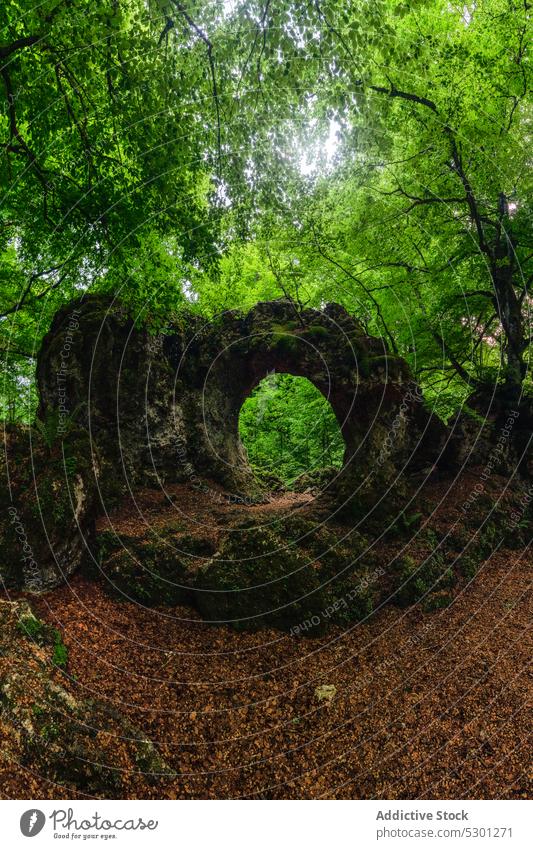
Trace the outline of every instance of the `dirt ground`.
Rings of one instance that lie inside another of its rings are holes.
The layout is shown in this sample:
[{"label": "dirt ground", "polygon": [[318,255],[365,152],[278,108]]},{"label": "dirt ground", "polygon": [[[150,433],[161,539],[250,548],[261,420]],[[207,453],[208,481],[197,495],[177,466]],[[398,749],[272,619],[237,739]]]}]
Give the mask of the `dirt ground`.
[{"label": "dirt ground", "polygon": [[[532,792],[531,693],[531,584],[524,560],[513,553],[499,552],[446,610],[426,614],[387,607],[346,634],[338,630],[319,640],[296,639],[272,630],[249,635],[203,625],[190,609],[149,610],[130,603],[111,600],[100,587],[79,577],[41,602],[41,613],[61,627],[69,652],[69,686],[87,696],[102,698],[129,716],[157,744],[164,759],[178,774],[154,788],[142,775],[131,775],[131,797],[192,798],[525,798]],[[17,797],[28,780],[24,770],[13,766],[7,794]],[[42,777],[36,789],[43,798],[59,792]],[[319,686],[334,685],[321,701]]]},{"label": "dirt ground", "polygon": [[[530,550],[500,550],[488,559],[470,582],[462,581],[449,608],[424,613],[419,605],[403,610],[387,604],[351,629],[332,628],[323,638],[302,639],[271,629],[246,634],[204,624],[194,610],[184,607],[150,609],[108,595],[102,584],[78,575],[67,584],[32,603],[37,613],[61,630],[70,658],[62,682],[78,698],[97,698],[127,717],[157,748],[174,775],[156,780],[130,768],[125,778],[129,798],[400,799],[527,798],[532,794],[531,687],[532,558]],[[73,794],[13,762],[0,775],[3,797],[38,798],[69,798]],[[153,527],[163,506],[146,495],[142,504],[145,518]],[[125,515],[115,517],[130,534],[137,522]],[[290,497],[277,507],[291,510],[301,502]],[[191,499],[190,515],[204,508],[197,499]],[[268,515],[271,504],[258,508]]]}]

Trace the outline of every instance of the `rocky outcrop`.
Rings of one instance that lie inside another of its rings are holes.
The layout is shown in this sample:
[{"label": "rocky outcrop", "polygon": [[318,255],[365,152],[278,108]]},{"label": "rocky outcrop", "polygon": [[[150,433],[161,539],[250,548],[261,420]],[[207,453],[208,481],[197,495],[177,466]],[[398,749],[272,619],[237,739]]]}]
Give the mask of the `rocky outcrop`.
[{"label": "rocky outcrop", "polygon": [[[194,314],[185,314],[155,334],[144,323],[135,321],[111,298],[87,296],[59,311],[42,345],[37,372],[40,402],[37,426],[31,430],[15,429],[8,434],[2,529],[6,540],[0,574],[7,586],[46,589],[64,581],[82,562],[98,564],[92,545],[95,516],[109,511],[126,492],[144,485],[156,489],[181,483],[219,499],[221,486],[227,501],[246,504],[258,499],[270,483],[255,476],[239,438],[238,419],[242,404],[259,381],[273,370],[306,377],[329,399],[346,444],[342,470],[327,470],[301,482],[300,489],[316,497],[315,508],[328,522],[342,520],[365,535],[379,531],[400,513],[408,485],[437,462],[443,470],[484,463],[488,476],[517,467],[517,445],[524,443],[521,465],[527,475],[532,413],[525,403],[513,414],[485,398],[474,398],[448,429],[424,407],[422,395],[404,359],[391,355],[382,339],[369,336],[358,321],[337,304],[326,305],[323,310],[299,309],[290,299],[259,303],[245,315],[231,310],[209,322]],[[296,605],[294,598],[314,599],[321,595],[312,584],[316,572],[290,563],[286,555],[262,564],[273,580],[259,592],[256,572],[238,568],[244,591],[223,613],[209,582],[220,589],[235,579],[237,550],[230,538],[216,549],[199,553],[207,559],[204,571],[191,576],[189,557],[144,539],[140,559],[118,554],[105,568],[115,569],[122,591],[128,581],[135,597],[177,603],[195,596],[197,606],[207,618],[240,617],[246,607],[264,618],[263,601],[270,594],[270,611],[278,609],[277,588],[283,586],[292,606],[302,614],[312,613],[314,602]],[[256,555],[261,557],[261,535],[256,535]],[[327,606],[331,599],[321,596],[318,605]],[[253,539],[242,537],[251,553]]]},{"label": "rocky outcrop", "polygon": [[[375,608],[389,601],[406,607],[419,601],[426,610],[450,604],[456,582],[470,580],[497,546],[524,547],[530,538],[533,500],[524,486],[508,487],[506,478],[496,474],[480,488],[480,468],[458,478],[451,493],[445,480],[446,500],[436,491],[429,502],[424,495],[409,513],[401,512],[389,526],[364,535],[345,523],[319,521],[313,511],[313,502],[301,495],[253,507],[213,504],[208,494],[194,494],[186,484],[171,487],[172,505],[161,499],[157,508],[150,492],[141,493],[131,512],[122,509],[99,524],[97,566],[93,566],[92,577],[104,582],[109,593],[145,606],[194,607],[209,624],[226,624],[237,630],[254,630],[260,627],[275,627],[299,636],[318,635],[332,625],[350,626],[365,620]],[[134,520],[137,515],[148,515],[148,510],[154,521],[143,526]],[[188,516],[186,507],[194,499],[195,513]]]},{"label": "rocky outcrop", "polygon": [[289,299],[259,303],[246,315],[229,310],[209,323],[196,315],[186,315],[160,333],[151,334],[145,325],[134,324],[121,307],[109,299],[88,297],[60,310],[44,340],[38,363],[39,415],[44,421],[55,410],[63,419],[73,415],[86,429],[104,457],[111,461],[113,479],[122,474],[125,486],[206,479],[218,482],[237,496],[253,495],[260,487],[248,463],[238,432],[239,411],[251,391],[270,371],[284,372],[308,378],[328,399],[337,418],[346,445],[343,469],[327,489],[339,506],[351,504],[356,512],[379,504],[391,487],[400,488],[412,471],[432,464],[438,457],[446,432],[440,421],[426,411],[420,391],[405,361],[389,352],[383,339],[368,336],[359,322],[338,305],[328,304],[323,310],[299,309]]},{"label": "rocky outcrop", "polygon": [[485,466],[485,474],[491,475],[497,473],[512,476],[517,475],[524,479],[533,479],[533,398],[527,395],[512,404],[508,403],[498,395],[497,390],[493,387],[472,394],[463,407],[449,422],[449,434],[443,457],[443,465],[455,472],[461,468],[469,466]]},{"label": "rocky outcrop", "polygon": [[34,428],[11,426],[6,430],[0,470],[0,533],[2,541],[0,556],[0,579],[5,588],[41,592],[65,582],[87,556],[93,538],[95,517],[98,510],[98,477],[101,466],[96,445],[91,445],[88,434],[84,429],[71,427],[61,435],[57,431],[57,419],[50,415],[45,425]]},{"label": "rocky outcrop", "polygon": [[258,516],[248,509],[246,517],[228,517],[221,522],[214,538],[213,528],[183,527],[177,529],[172,521],[137,536],[124,535],[118,528],[98,534],[98,569],[92,568],[92,576],[104,581],[110,593],[146,605],[190,605],[196,608],[205,620],[214,624],[227,624],[238,630],[254,630],[263,626],[310,633],[325,631],[326,625],[359,622],[369,614],[378,595],[380,571],[366,539],[359,533],[340,527],[332,528],[299,514]]},{"label": "rocky outcrop", "polygon": [[132,773],[143,773],[155,783],[170,773],[151,742],[118,713],[106,705],[79,695],[63,672],[68,656],[59,632],[36,617],[26,602],[2,602],[0,606],[0,731],[3,766],[10,763],[27,767],[29,779],[41,778],[48,782],[51,798],[64,794],[68,797],[77,794],[115,798],[122,798],[124,778]]}]

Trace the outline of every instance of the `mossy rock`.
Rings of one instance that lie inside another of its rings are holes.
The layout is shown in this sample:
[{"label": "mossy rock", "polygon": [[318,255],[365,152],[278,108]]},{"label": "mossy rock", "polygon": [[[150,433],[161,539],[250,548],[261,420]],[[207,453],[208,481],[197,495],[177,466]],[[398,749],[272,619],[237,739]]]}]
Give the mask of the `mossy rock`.
[{"label": "mossy rock", "polygon": [[303,621],[317,616],[324,607],[325,597],[320,585],[320,577],[315,563],[307,560],[296,546],[288,545],[271,530],[243,528],[240,534],[233,533],[224,540],[220,550],[199,572],[195,587],[195,602],[202,615],[212,622],[229,624],[237,630],[251,630],[270,625],[287,631]]},{"label": "mossy rock", "polygon": [[290,333],[279,333],[272,335],[272,346],[277,348],[278,350],[283,351],[289,354],[293,353],[297,350],[299,343],[298,336]]},{"label": "mossy rock", "polygon": [[150,781],[159,781],[171,772],[159,755],[155,746],[121,714],[107,704],[92,700],[84,700],[79,688],[74,688],[51,656],[51,649],[56,642],[55,630],[35,616],[27,602],[0,602],[0,695],[3,725],[3,746],[10,760],[26,768],[35,776],[64,787],[70,795],[79,793],[105,798],[124,798],[127,791],[124,780],[129,771],[144,771]]},{"label": "mossy rock", "polygon": [[319,341],[324,341],[330,338],[331,336],[330,328],[317,324],[306,326],[301,335],[305,338],[318,342]]},{"label": "mossy rock", "polygon": [[42,591],[61,584],[85,558],[93,536],[97,499],[97,473],[98,457],[93,457],[88,433],[71,426],[66,434],[47,432],[46,439],[39,430],[21,429],[8,437],[2,477],[11,484],[2,491],[3,510],[0,519],[0,531],[3,541],[0,576],[8,588]]},{"label": "mossy rock", "polygon": [[474,546],[462,552],[459,556],[456,562],[456,566],[458,573],[464,577],[468,581],[472,580],[478,572],[480,568],[485,561],[485,557],[483,556],[478,548]]},{"label": "mossy rock", "polygon": [[405,607],[415,604],[423,599],[454,586],[456,582],[456,576],[454,572],[446,563],[444,553],[438,549],[419,562],[415,561],[411,556],[405,555],[393,562],[394,582],[395,588],[393,601],[401,607]]},{"label": "mossy rock", "polygon": [[346,624],[360,621],[372,611],[378,586],[374,580],[368,580],[368,567],[357,560],[358,553],[366,548],[366,541],[357,534],[346,547],[337,546],[337,535],[306,518],[297,516],[273,523],[266,531],[244,523],[225,538],[219,551],[206,566],[199,571],[195,585],[195,603],[203,616],[211,621],[228,624],[238,630],[254,630],[259,627],[270,626],[305,636],[320,634],[331,624]]},{"label": "mossy rock", "polygon": [[389,354],[384,354],[370,357],[368,362],[369,372],[371,373],[378,370],[384,370],[390,379],[404,378],[407,380],[410,376],[408,368],[404,360],[397,356]]},{"label": "mossy rock", "polygon": [[300,475],[291,483],[290,490],[297,492],[304,492],[308,491],[317,494],[328,488],[339,474],[339,468],[332,466],[322,468],[318,468]]},{"label": "mossy rock", "polygon": [[439,591],[435,593],[431,593],[423,602],[423,610],[426,612],[432,612],[444,609],[450,606],[453,602],[453,595],[447,591]]},{"label": "mossy rock", "polygon": [[158,539],[124,537],[120,540],[112,539],[109,531],[99,535],[100,546],[99,553],[99,573],[106,579],[108,587],[120,597],[135,600],[148,606],[162,604],[174,605],[191,603],[195,569],[200,561],[204,561],[208,550],[199,544],[197,550],[205,552],[196,554],[177,547],[177,543],[162,536]]}]

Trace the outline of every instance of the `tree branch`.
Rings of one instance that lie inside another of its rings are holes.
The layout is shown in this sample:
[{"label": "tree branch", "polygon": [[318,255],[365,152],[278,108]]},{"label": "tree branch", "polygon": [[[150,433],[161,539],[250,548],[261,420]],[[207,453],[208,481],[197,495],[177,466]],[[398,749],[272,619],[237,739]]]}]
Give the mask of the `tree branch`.
[{"label": "tree branch", "polygon": [[[49,185],[48,180],[35,155],[30,149],[21,134],[18,128],[17,117],[15,105],[15,95],[12,86],[10,75],[7,64],[0,70],[4,81],[8,106],[10,141],[6,146],[6,150],[15,153],[21,153],[28,159],[45,191],[45,207],[46,205],[46,195],[49,189]],[[12,143],[16,140],[18,147]]]},{"label": "tree branch", "polygon": [[[36,272],[30,275],[29,279],[18,302],[0,314],[0,318],[4,318],[19,311],[24,305],[31,292],[33,284],[39,279],[47,275],[54,273],[65,267],[65,262],[56,266],[41,272]],[[39,294],[34,297],[34,300],[39,300],[46,296],[50,292],[59,287],[67,275],[65,274],[59,276],[57,280]]]},{"label": "tree branch", "polygon": [[218,162],[217,169],[219,178],[220,176],[222,159],[221,144],[221,123],[219,97],[218,90],[213,53],[213,46],[211,41],[202,28],[195,22],[182,4],[176,0],[172,0],[175,7],[206,46],[211,77],[216,116],[217,130],[217,140]]},{"label": "tree branch", "polygon": [[457,173],[465,191],[471,218],[476,228],[479,246],[482,251],[489,256],[491,256],[490,250],[486,242],[484,231],[476,199],[471,185],[467,177],[463,167],[462,161],[453,132],[450,127],[446,126],[445,131],[450,141],[452,154],[453,170]]},{"label": "tree branch", "polygon": [[18,39],[10,45],[0,46],[0,59],[4,59],[7,58],[15,52],[26,47],[31,46],[41,40],[42,36],[38,35],[32,35],[34,36],[29,36]]},{"label": "tree branch", "polygon": [[0,354],[21,358],[29,360],[35,360],[35,354],[30,354],[15,346],[14,347],[10,342],[7,347],[0,347]]},{"label": "tree branch", "polygon": [[457,359],[449,347],[444,338],[436,329],[431,328],[431,332],[433,337],[444,353],[459,376],[469,385],[473,385],[478,388],[481,386],[480,382],[473,378],[469,373]]},{"label": "tree branch", "polygon": [[[431,100],[423,96],[400,90],[393,85],[389,88],[381,86],[369,85],[368,88],[379,93],[383,93],[393,98],[398,98],[425,106],[435,113],[437,114],[438,110],[436,104]],[[364,86],[363,80],[356,81],[356,85],[360,86]]]},{"label": "tree branch", "polygon": [[379,302],[374,297],[371,292],[358,277],[353,274],[334,258],[332,257],[321,247],[314,225],[311,222],[315,244],[318,251],[321,256],[340,270],[347,276],[359,285],[370,299],[375,307],[379,318],[389,340],[394,353],[398,354],[397,346],[394,338],[390,332],[383,316]]}]

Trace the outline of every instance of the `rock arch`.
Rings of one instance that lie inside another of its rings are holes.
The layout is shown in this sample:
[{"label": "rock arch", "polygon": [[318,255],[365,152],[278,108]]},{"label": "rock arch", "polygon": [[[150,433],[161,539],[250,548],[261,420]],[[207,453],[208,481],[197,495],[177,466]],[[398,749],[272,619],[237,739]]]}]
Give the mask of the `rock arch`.
[{"label": "rock arch", "polygon": [[368,336],[360,322],[335,303],[321,309],[300,309],[288,299],[259,303],[246,314],[230,310],[209,322],[191,313],[155,335],[140,322],[134,323],[122,306],[109,298],[88,296],[59,310],[43,343],[37,369],[41,419],[58,410],[63,421],[70,414],[86,427],[115,477],[120,468],[132,484],[153,484],[162,481],[195,481],[203,477],[217,482],[236,494],[251,494],[256,486],[238,435],[238,411],[253,388],[272,370],[306,377],[327,397],[337,417],[346,446],[343,470],[336,487],[338,501],[348,498],[366,509],[376,503],[400,472],[434,462],[445,429],[424,408],[421,394],[404,359],[391,354],[382,338]]}]

